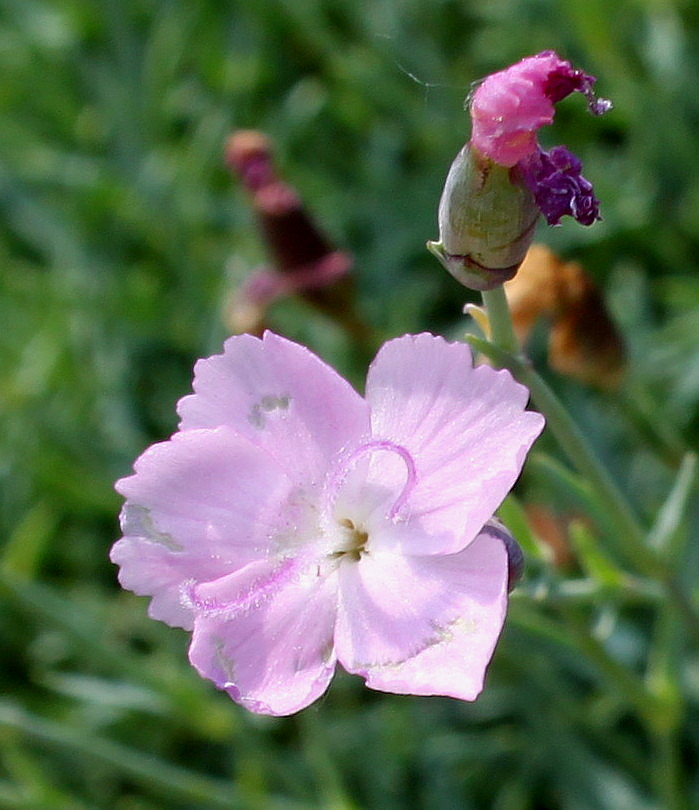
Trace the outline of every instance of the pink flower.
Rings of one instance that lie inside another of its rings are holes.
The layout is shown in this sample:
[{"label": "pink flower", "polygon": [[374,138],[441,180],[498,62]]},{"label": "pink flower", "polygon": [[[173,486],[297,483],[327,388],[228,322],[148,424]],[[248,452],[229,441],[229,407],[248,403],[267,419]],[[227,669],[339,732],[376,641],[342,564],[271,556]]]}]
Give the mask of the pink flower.
[{"label": "pink flower", "polygon": [[586,226],[599,218],[599,204],[588,181],[581,175],[582,165],[564,146],[547,153],[540,149],[535,136],[540,128],[553,122],[555,103],[576,91],[586,96],[589,110],[595,115],[602,115],[613,106],[607,99],[595,98],[593,88],[597,79],[575,68],[552,51],[545,51],[534,56],[528,57],[502,71],[489,75],[474,92],[470,104],[472,123],[471,144],[484,156],[495,163],[507,167],[518,166],[523,182],[530,190],[549,224],[558,224],[561,216],[570,215]]},{"label": "pink flower", "polygon": [[501,530],[488,521],[517,478],[527,452],[543,425],[542,416],[524,410],[528,394],[507,372],[481,366],[473,369],[469,347],[426,334],[404,337],[385,344],[369,369],[365,398],[308,350],[269,332],[261,340],[244,334],[227,340],[223,354],[196,363],[194,393],[179,402],[180,430],[168,441],[152,446],[135,462],[135,474],[118,482],[117,489],[127,499],[122,514],[123,536],[111,550],[124,587],[151,597],[150,616],[193,631],[189,659],[198,671],[250,711],[283,716],[304,708],[326,690],[338,660],[347,671],[363,675],[370,688],[397,693],[446,695],[469,700],[477,697],[505,616],[507,593],[508,559]]},{"label": "pink flower", "polygon": [[575,91],[583,93],[588,99],[588,105],[593,114],[599,115],[611,108],[611,103],[603,99],[595,99],[592,89],[596,79],[573,67],[569,62],[561,59],[554,51],[545,51],[534,56],[528,57],[502,71],[487,76],[474,92],[469,105],[473,124],[471,142],[482,154],[500,165],[511,167],[538,149],[536,133],[542,126],[552,124],[554,116],[554,104]]}]

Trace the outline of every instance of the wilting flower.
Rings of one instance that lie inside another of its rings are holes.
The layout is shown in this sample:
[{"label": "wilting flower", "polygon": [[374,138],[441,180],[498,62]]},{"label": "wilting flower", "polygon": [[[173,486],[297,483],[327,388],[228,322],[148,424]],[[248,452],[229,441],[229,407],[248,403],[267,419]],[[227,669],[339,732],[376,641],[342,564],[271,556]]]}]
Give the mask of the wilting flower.
[{"label": "wilting flower", "polygon": [[271,258],[271,265],[254,271],[232,298],[228,308],[230,325],[234,331],[262,333],[267,308],[275,300],[286,295],[300,294],[313,305],[344,323],[351,322],[352,292],[349,275],[353,261],[348,254],[334,248],[305,208],[297,192],[279,177],[273,163],[271,140],[262,133],[252,130],[239,130],[231,135],[226,145],[226,163],[238,175],[249,192],[262,234]]},{"label": "wilting flower", "polygon": [[[117,489],[127,499],[122,514],[123,537],[111,551],[124,587],[151,598],[150,616],[193,631],[190,660],[200,673],[252,711],[283,716],[305,707],[326,690],[338,660],[348,671],[364,676],[368,686],[387,692],[476,698],[505,616],[508,579],[508,534],[491,516],[518,477],[526,452],[544,425],[541,415],[523,410],[529,393],[506,372],[472,365],[469,347],[426,334],[403,337],[385,344],[369,369],[365,398],[307,349],[268,332],[261,339],[246,335],[229,338],[222,354],[196,363],[193,393],[179,402],[180,429],[170,440],[150,447],[135,463],[135,474],[118,482]],[[511,554],[513,569],[521,563]]]},{"label": "wilting flower", "polygon": [[548,354],[548,363],[552,369],[593,386],[612,389],[619,385],[625,368],[625,352],[623,340],[609,312],[602,294],[580,264],[562,260],[545,246],[533,244],[515,277],[504,285],[515,332],[520,343],[524,344],[536,323],[543,318],[550,322]]},{"label": "wilting flower", "polygon": [[480,290],[491,289],[514,276],[530,244],[539,212],[552,225],[558,224],[562,216],[571,215],[581,224],[589,225],[599,218],[599,203],[589,182],[583,177],[581,161],[561,145],[546,152],[539,146],[536,135],[540,127],[553,123],[555,103],[574,92],[585,94],[590,112],[599,116],[611,108],[609,100],[595,98],[593,92],[594,78],[573,67],[551,50],[524,59],[507,69],[488,76],[472,94],[469,104],[472,121],[471,138],[454,160],[446,181],[439,209],[440,241],[427,246],[462,284]]},{"label": "wilting flower", "polygon": [[474,147],[483,155],[501,166],[511,167],[540,149],[535,136],[540,127],[553,123],[555,103],[578,91],[586,96],[589,110],[595,115],[602,115],[612,107],[608,100],[594,98],[593,87],[597,79],[575,68],[552,51],[546,51],[524,59],[502,71],[489,75],[477,87],[470,100],[470,108],[473,125],[471,141]]}]

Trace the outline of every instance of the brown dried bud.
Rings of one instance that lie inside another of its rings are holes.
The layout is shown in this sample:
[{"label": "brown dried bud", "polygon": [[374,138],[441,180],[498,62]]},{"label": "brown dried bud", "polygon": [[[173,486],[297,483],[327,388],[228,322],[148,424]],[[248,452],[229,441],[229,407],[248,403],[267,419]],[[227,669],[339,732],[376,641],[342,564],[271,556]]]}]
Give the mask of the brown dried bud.
[{"label": "brown dried bud", "polygon": [[544,317],[552,321],[549,336],[549,364],[554,370],[588,384],[603,388],[614,388],[619,384],[625,365],[624,345],[620,334],[610,316],[601,293],[579,263],[564,262],[544,245],[532,245],[515,278],[504,284],[516,334],[521,343],[525,342],[532,327],[539,318]]}]

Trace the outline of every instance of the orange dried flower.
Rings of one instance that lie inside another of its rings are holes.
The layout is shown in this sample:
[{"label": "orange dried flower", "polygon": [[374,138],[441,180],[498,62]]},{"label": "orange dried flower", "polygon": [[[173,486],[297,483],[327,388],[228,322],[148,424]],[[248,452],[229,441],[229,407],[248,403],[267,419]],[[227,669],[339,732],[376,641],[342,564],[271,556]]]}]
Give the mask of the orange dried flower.
[{"label": "orange dried flower", "polygon": [[504,285],[512,315],[514,329],[520,343],[525,343],[532,328],[538,319],[545,318],[551,322],[549,337],[548,360],[551,368],[586,384],[608,389],[616,387],[619,383],[625,366],[625,356],[623,340],[610,315],[600,291],[578,263],[564,261],[544,245],[532,245],[515,278]]}]

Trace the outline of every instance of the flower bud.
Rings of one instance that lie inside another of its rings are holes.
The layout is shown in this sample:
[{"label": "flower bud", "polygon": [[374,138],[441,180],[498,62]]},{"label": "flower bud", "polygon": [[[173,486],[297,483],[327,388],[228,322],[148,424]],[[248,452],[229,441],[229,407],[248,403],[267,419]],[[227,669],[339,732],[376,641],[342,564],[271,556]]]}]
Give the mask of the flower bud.
[{"label": "flower bud", "polygon": [[539,209],[530,190],[513,176],[514,169],[502,166],[482,156],[471,144],[467,144],[456,157],[448,174],[439,207],[439,242],[428,242],[428,248],[460,283],[473,289],[482,290],[492,289],[514,276],[530,245],[539,213]]},{"label": "flower bud", "polygon": [[562,145],[547,152],[540,148],[536,136],[540,128],[553,122],[555,104],[573,92],[584,94],[592,115],[600,115],[611,109],[611,101],[594,97],[593,88],[595,78],[575,68],[552,51],[544,51],[485,78],[467,101],[473,124],[471,139],[455,159],[448,175],[439,208],[440,241],[428,243],[428,248],[460,283],[477,290],[490,290],[514,276],[530,245],[538,215],[542,213],[550,225],[557,225],[562,216],[570,215],[583,225],[590,225],[599,218],[599,205],[590,183],[582,174],[582,163]]},{"label": "flower bud", "polygon": [[498,518],[492,517],[485,525],[481,532],[497,538],[503,543],[507,555],[508,573],[508,592],[512,591],[520,581],[524,573],[525,567],[525,559],[521,548],[517,542],[512,536],[509,531]]}]

